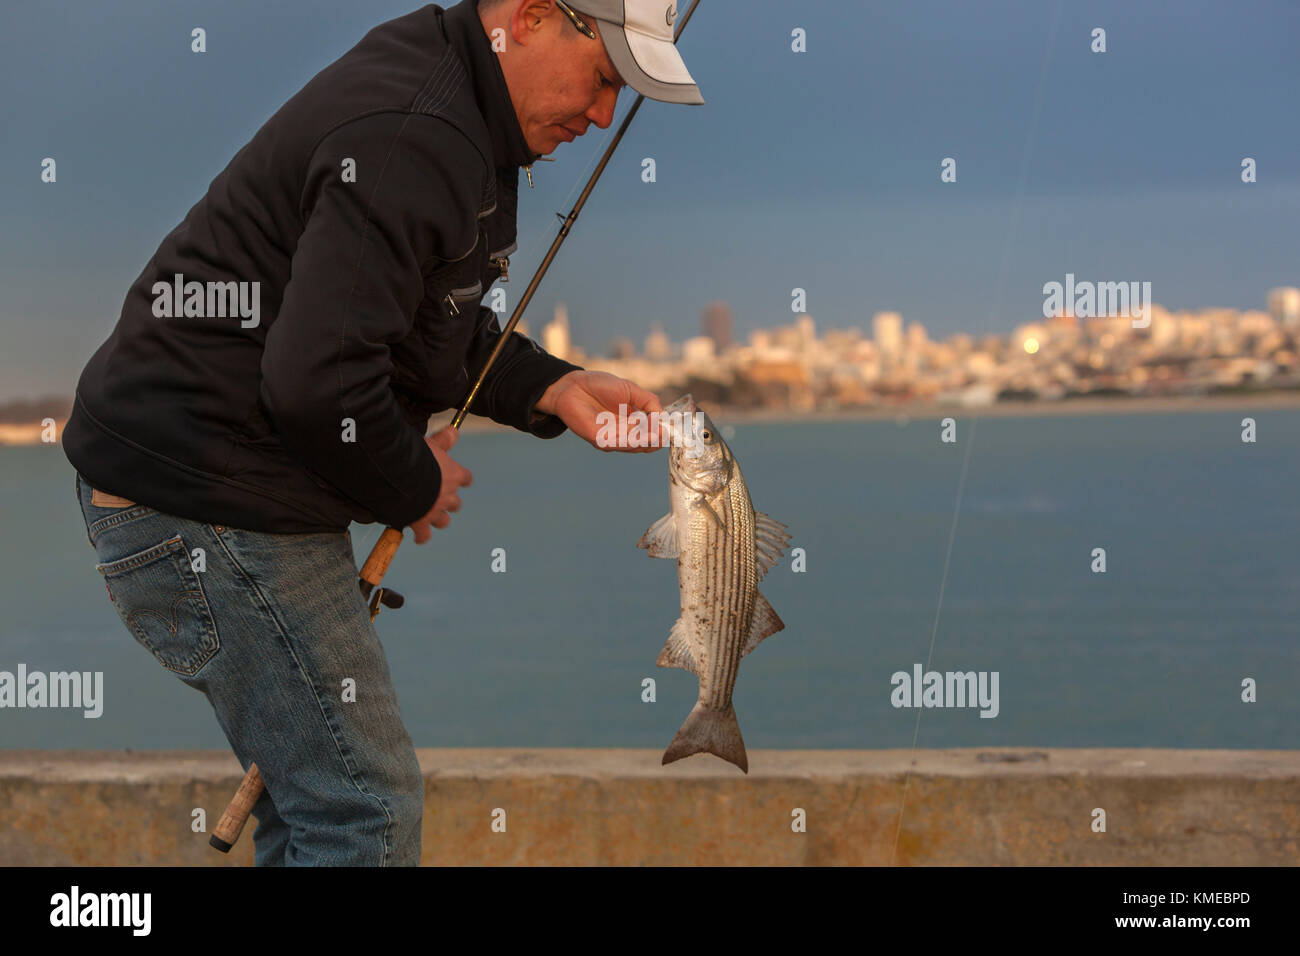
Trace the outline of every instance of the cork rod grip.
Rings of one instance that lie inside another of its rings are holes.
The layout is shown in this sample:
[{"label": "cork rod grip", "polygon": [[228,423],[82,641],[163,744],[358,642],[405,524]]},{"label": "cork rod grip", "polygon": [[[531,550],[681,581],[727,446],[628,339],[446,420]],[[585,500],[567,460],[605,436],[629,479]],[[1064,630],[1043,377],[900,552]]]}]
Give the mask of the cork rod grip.
[{"label": "cork rod grip", "polygon": [[262,793],[264,784],[257,766],[254,762],[249,768],[236,794],[221,817],[210,838],[210,845],[224,853],[228,853],[238,838],[254,806]]},{"label": "cork rod grip", "polygon": [[375,587],[379,585],[403,539],[403,531],[389,527],[384,531],[370,553],[361,570],[360,575],[361,580]]}]

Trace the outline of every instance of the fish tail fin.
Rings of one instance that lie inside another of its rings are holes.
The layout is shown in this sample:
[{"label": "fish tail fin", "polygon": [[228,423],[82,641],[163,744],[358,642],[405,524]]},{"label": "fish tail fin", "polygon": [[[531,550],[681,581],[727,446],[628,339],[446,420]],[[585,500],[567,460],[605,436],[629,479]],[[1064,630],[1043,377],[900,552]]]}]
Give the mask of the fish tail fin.
[{"label": "fish tail fin", "polygon": [[664,753],[662,763],[667,764],[692,754],[704,752],[711,753],[734,764],[747,774],[748,770],[747,756],[734,707],[729,705],[725,710],[714,709],[701,701],[697,703]]}]

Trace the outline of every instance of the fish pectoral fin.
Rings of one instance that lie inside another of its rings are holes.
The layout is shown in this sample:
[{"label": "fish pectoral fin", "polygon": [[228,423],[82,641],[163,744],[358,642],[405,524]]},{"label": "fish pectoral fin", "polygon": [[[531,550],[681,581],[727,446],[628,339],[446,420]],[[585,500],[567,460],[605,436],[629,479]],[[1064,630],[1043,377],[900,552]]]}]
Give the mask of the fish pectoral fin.
[{"label": "fish pectoral fin", "polygon": [[761,594],[756,592],[752,622],[748,637],[741,655],[742,659],[756,647],[765,638],[783,629],[785,625],[771,606]]},{"label": "fish pectoral fin", "polygon": [[669,637],[656,662],[659,667],[675,667],[683,669],[699,676],[699,669],[692,650],[692,639],[685,617],[680,617],[671,629]]},{"label": "fish pectoral fin", "polygon": [[648,549],[650,557],[675,559],[679,557],[679,550],[676,527],[671,510],[649,527],[638,542],[638,547]]},{"label": "fish pectoral fin", "polygon": [[790,536],[785,526],[764,513],[756,511],[754,529],[756,566],[759,579],[779,560],[790,540]]},{"label": "fish pectoral fin", "polygon": [[722,531],[726,532],[726,525],[722,518],[704,495],[699,495],[693,503],[694,507],[702,509],[706,511]]}]

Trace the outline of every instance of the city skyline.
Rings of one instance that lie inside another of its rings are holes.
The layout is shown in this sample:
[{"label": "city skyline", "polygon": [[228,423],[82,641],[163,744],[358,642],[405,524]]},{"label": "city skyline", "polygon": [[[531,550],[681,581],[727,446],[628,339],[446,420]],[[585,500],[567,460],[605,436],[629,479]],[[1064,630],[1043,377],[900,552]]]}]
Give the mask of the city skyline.
[{"label": "city skyline", "polygon": [[[955,333],[933,340],[924,325],[897,312],[876,312],[869,333],[860,326],[818,328],[814,316],[803,312],[787,325],[751,330],[743,343],[733,336],[734,317],[727,303],[715,300],[699,312],[700,334],[676,342],[655,322],[638,351],[634,342],[621,338],[601,353],[589,353],[572,337],[567,306],[561,302],[535,338],[556,357],[628,378],[662,395],[704,390],[711,405],[800,412],[868,409],[894,405],[987,408],[1010,401],[1049,405],[1071,397],[1125,394],[1134,397],[1207,395],[1213,392],[1300,390],[1300,287],[1277,287],[1266,294],[1268,310],[1208,309],[1171,311],[1152,301],[1125,312],[1081,317],[1067,310],[1019,324],[1007,335]],[[54,441],[71,407],[71,396],[54,393],[0,401],[0,445]],[[527,321],[521,320],[515,331],[528,335]]]},{"label": "city skyline", "polygon": [[[701,4],[682,43],[707,103],[695,108],[645,102],[538,292],[529,314],[537,325],[563,300],[570,310],[573,337],[598,349],[619,336],[640,341],[656,320],[675,339],[694,331],[699,308],[719,298],[732,304],[738,337],[781,320],[796,286],[807,292],[807,311],[823,320],[894,310],[922,322],[933,334],[1006,332],[1041,301],[1042,282],[1070,273],[1100,279],[1149,281],[1166,308],[1263,308],[1259,290],[1295,283],[1294,253],[1300,246],[1300,128],[1284,119],[1300,78],[1291,38],[1300,34],[1300,7],[1270,0],[1228,6],[1154,2],[1137,8],[1117,0],[1075,5],[999,0],[977,6],[923,2],[890,9],[755,0],[738,19],[722,4]],[[110,332],[130,282],[232,156],[291,94],[377,24],[417,6],[406,2],[286,4],[132,1],[145,16],[107,17],[96,4],[76,0],[60,6],[16,7],[0,40],[0,74],[25,95],[10,102],[0,166],[6,224],[0,232],[0,400],[72,388],[85,361]],[[511,258],[506,314],[557,231],[556,211],[566,210],[635,97],[624,91],[611,129],[593,131],[533,168],[534,189],[521,179],[517,251]],[[192,53],[189,32],[199,24],[208,31],[207,53]],[[45,157],[58,160],[57,183],[40,181]],[[1099,26],[1108,32],[1105,53],[1090,49]],[[796,27],[808,37],[804,53],[791,50]],[[1254,182],[1242,182],[1245,158],[1258,165]],[[48,71],[49,62],[76,62],[77,70]],[[955,181],[943,181],[945,159],[955,160]],[[645,159],[654,159],[655,181],[645,182]]]},{"label": "city skyline", "polygon": [[[550,351],[547,341],[547,329],[555,329],[551,343],[558,349],[576,348],[578,355],[602,358],[638,357],[643,356],[663,360],[671,356],[663,349],[683,345],[692,339],[713,337],[707,327],[707,316],[721,310],[728,314],[727,326],[733,347],[740,343],[734,331],[734,313],[724,300],[714,300],[699,312],[700,329],[696,335],[675,341],[658,322],[654,322],[644,338],[642,350],[620,355],[619,343],[636,344],[634,339],[621,337],[611,340],[605,348],[593,351],[574,339],[567,303],[557,302],[551,320],[542,326],[539,334],[534,335],[527,320],[522,318],[515,329],[521,334],[529,335]],[[1265,308],[1237,308],[1219,305],[1207,305],[1196,308],[1172,310],[1157,302],[1150,303],[1152,308],[1166,315],[1231,312],[1245,316],[1266,312],[1277,324],[1289,327],[1300,327],[1300,287],[1280,286],[1266,291],[1264,298]],[[883,310],[873,313],[870,324],[872,341],[880,342],[881,338],[902,340],[919,334],[922,340],[928,340],[929,330],[920,320],[908,320],[902,311]],[[980,337],[1014,336],[1017,331],[1033,323],[1064,318],[1086,318],[1066,312],[1016,323],[1008,330],[978,333]],[[867,332],[866,326],[855,324],[823,325],[824,330],[834,332]],[[761,336],[780,326],[757,326],[750,328],[747,337]],[[817,321],[811,313],[793,313],[792,322],[797,325],[801,320]],[[947,338],[976,336],[969,329],[948,332]],[[1116,317],[1119,313],[1095,316],[1103,319]],[[714,338],[718,354],[725,350]]]},{"label": "city skyline", "polygon": [[973,336],[962,331],[932,339],[925,325],[892,310],[874,313],[868,331],[857,325],[819,328],[812,314],[797,314],[789,324],[750,331],[744,344],[732,338],[734,317],[727,303],[715,300],[699,312],[699,334],[675,342],[656,322],[638,351],[634,342],[621,338],[600,354],[588,353],[572,336],[568,308],[561,302],[538,336],[544,348],[562,358],[631,379],[661,394],[706,391],[712,404],[809,412],[908,404],[988,407],[1000,402],[1033,400],[1049,403],[1068,398],[1122,394],[1136,397],[1198,395],[1228,391],[1300,390],[1300,288],[1289,286],[1267,290],[1267,310],[1206,309],[1173,311],[1117,283],[1091,283],[1066,275],[1064,300],[1057,283],[1045,284],[1043,313],[1005,333]]}]

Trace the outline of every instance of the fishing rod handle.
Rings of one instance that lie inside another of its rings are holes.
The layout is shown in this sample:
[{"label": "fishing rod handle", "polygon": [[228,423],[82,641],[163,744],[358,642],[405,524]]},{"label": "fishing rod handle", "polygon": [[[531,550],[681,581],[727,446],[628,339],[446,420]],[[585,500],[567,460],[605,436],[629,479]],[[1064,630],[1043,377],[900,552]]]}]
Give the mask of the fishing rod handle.
[{"label": "fishing rod handle", "polygon": [[383,532],[368,556],[360,572],[360,579],[373,588],[379,585],[403,539],[403,530],[389,527]]},{"label": "fishing rod handle", "polygon": [[264,784],[256,764],[252,762],[237,792],[214,829],[209,841],[211,846],[224,853],[228,853],[238,839],[249,816],[264,788]]}]

